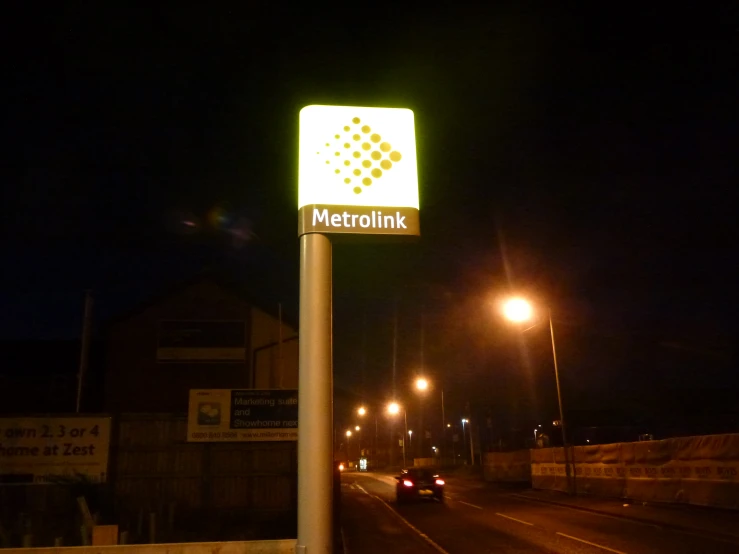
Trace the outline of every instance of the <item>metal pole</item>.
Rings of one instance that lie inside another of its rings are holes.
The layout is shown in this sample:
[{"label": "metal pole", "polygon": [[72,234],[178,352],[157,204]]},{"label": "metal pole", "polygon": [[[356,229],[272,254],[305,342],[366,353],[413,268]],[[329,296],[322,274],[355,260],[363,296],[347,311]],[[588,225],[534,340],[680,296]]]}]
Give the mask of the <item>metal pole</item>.
[{"label": "metal pole", "polygon": [[375,464],[377,464],[378,452],[378,424],[377,415],[375,412],[375,439],[373,456],[373,460]]},{"label": "metal pole", "polygon": [[444,393],[442,388],[441,393],[441,397],[442,419],[442,447],[446,453],[446,424],[445,420],[444,399]]},{"label": "metal pole", "polygon": [[466,432],[465,421],[462,421],[463,427],[463,438],[465,457],[466,455]]},{"label": "metal pole", "polygon": [[474,448],[472,431],[471,420],[468,420],[469,431],[470,441],[471,464],[471,465],[475,465]]},{"label": "metal pole", "polygon": [[283,389],[283,349],[282,345],[283,341],[282,309],[282,303],[278,303],[278,339],[279,343],[278,350],[278,388]]},{"label": "metal pole", "polygon": [[333,552],[333,502],[332,423],[333,419],[332,388],[332,251],[330,239],[323,234],[311,233],[300,236],[299,395],[298,454],[298,518],[296,554],[329,554]]},{"label": "metal pole", "polygon": [[406,436],[408,435],[407,418],[407,412],[404,408],[404,423],[405,433],[403,439],[403,463],[404,467],[407,467],[406,458]]},{"label": "metal pole", "polygon": [[423,392],[419,396],[419,442],[419,457],[423,458],[425,453],[424,450],[424,440],[425,438],[423,410],[424,406],[423,401]]},{"label": "metal pole", "polygon": [[77,382],[76,409],[76,413],[79,413],[81,408],[81,401],[84,377],[87,371],[89,357],[92,313],[93,300],[91,291],[87,289],[85,299],[81,341],[80,361]]},{"label": "metal pole", "polygon": [[[563,445],[565,457],[566,475],[568,480],[568,492],[572,493],[575,490],[569,490],[570,489],[569,485],[571,470],[569,459],[567,438],[566,431],[566,426],[564,416],[561,392],[555,342],[555,338],[551,313],[551,308],[548,312],[552,347],[557,393],[561,427]],[[574,475],[572,475],[573,479],[573,489],[574,489]]]}]

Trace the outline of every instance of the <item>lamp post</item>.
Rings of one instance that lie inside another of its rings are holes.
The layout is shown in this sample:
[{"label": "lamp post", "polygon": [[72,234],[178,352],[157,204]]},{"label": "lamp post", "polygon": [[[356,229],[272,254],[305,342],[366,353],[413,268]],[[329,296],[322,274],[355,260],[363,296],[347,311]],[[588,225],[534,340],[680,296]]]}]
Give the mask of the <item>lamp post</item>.
[{"label": "lamp post", "polygon": [[[406,442],[405,437],[408,433],[407,420],[407,412],[405,408],[403,408],[404,418],[404,432],[402,445],[403,459],[403,466],[406,467]],[[401,409],[400,405],[396,402],[391,402],[387,408],[388,413],[392,416],[399,414]]]},{"label": "lamp post", "polygon": [[[562,439],[565,456],[566,475],[569,483],[571,474],[571,470],[568,452],[568,446],[560,383],[559,376],[555,337],[551,312],[551,308],[547,308],[547,314],[551,339],[553,361],[555,376]],[[526,300],[522,298],[511,298],[503,305],[503,312],[506,318],[513,322],[520,323],[532,320],[534,311],[532,305]],[[576,487],[573,474],[573,482],[572,493],[576,492]],[[540,323],[538,323],[522,331],[527,331]]]},{"label": "lamp post", "polygon": [[465,425],[468,421],[468,420],[463,418],[461,421],[462,422],[463,430],[463,439],[464,449],[466,452],[466,434]]},{"label": "lamp post", "polygon": [[419,418],[420,434],[418,442],[419,442],[419,456],[424,458],[424,441],[425,435],[423,419],[423,399],[425,391],[429,388],[429,381],[423,377],[418,377],[415,382],[415,388],[419,395]]},{"label": "lamp post", "polygon": [[[374,410],[375,434],[373,454],[373,460],[376,461],[378,444],[378,427],[377,410]],[[357,410],[357,415],[361,418],[367,415],[367,410],[364,406],[360,406]]]},{"label": "lamp post", "polygon": [[351,459],[350,452],[350,447],[349,440],[352,435],[352,431],[351,430],[347,430],[345,434],[346,436],[346,447],[347,463],[349,463]]}]

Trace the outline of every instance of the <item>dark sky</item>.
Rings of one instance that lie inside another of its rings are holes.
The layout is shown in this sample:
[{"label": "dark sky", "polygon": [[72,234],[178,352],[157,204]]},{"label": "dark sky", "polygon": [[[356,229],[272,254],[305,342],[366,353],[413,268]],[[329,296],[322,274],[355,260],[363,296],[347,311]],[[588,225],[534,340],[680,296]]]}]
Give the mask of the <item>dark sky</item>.
[{"label": "dark sky", "polygon": [[737,153],[739,149],[739,11],[730,1],[704,13],[614,7],[567,12],[555,9],[467,7],[414,11],[391,7],[289,9],[234,2],[232,8],[189,5],[141,8],[109,3],[96,7],[76,3],[13,14],[15,43],[5,84],[8,138],[4,165],[0,337],[74,337],[78,332],[84,288],[94,289],[100,321],[206,266],[274,276],[288,302],[295,302],[297,286],[296,187],[297,113],[311,103],[409,107],[416,115],[423,238],[417,245],[344,245],[335,247],[336,341],[337,384],[383,396],[390,381],[393,298],[397,298],[399,327],[398,388],[420,363],[420,313],[425,313],[424,364],[458,408],[467,400],[516,408],[536,418],[551,412],[550,359],[546,332],[534,329],[523,338],[502,323],[490,300],[509,291],[521,291],[551,306],[562,330],[562,363],[570,368],[565,390],[579,409],[597,409],[605,393],[622,412],[627,401],[642,408],[666,386],[682,390],[671,400],[681,406],[683,391],[737,387],[738,292]]}]

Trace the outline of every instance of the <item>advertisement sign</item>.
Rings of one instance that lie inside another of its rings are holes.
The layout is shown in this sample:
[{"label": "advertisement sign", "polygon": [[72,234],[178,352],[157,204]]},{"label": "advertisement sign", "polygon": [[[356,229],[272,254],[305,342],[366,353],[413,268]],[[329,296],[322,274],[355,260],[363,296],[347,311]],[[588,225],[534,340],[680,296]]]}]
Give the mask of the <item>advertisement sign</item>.
[{"label": "advertisement sign", "polygon": [[166,320],[160,321],[157,352],[157,360],[163,362],[227,362],[244,361],[246,356],[246,335],[245,324],[244,320],[230,321],[208,321]]},{"label": "advertisement sign", "polygon": [[22,418],[0,418],[0,482],[8,483],[52,481],[54,477],[82,474],[95,481],[105,482],[107,473],[111,420],[107,417],[26,417]]},{"label": "advertisement sign", "polygon": [[281,389],[248,389],[244,390],[222,389],[195,389],[190,391],[188,418],[188,430],[187,441],[194,442],[260,441],[280,441],[297,440],[298,430],[298,391]]},{"label": "advertisement sign", "polygon": [[299,235],[313,232],[331,234],[397,235],[420,236],[418,182],[413,111],[406,109],[310,105],[300,111],[299,150]]}]

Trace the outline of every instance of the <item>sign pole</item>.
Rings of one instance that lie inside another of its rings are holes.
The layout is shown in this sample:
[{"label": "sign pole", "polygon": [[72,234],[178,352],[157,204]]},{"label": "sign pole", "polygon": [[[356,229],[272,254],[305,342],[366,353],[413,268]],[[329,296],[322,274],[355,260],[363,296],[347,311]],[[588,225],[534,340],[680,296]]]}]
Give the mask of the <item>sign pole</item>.
[{"label": "sign pole", "polygon": [[332,246],[328,237],[317,232],[300,235],[299,393],[298,408],[298,520],[296,554],[329,554],[333,552],[333,448],[332,433],[333,419],[332,328]]}]

